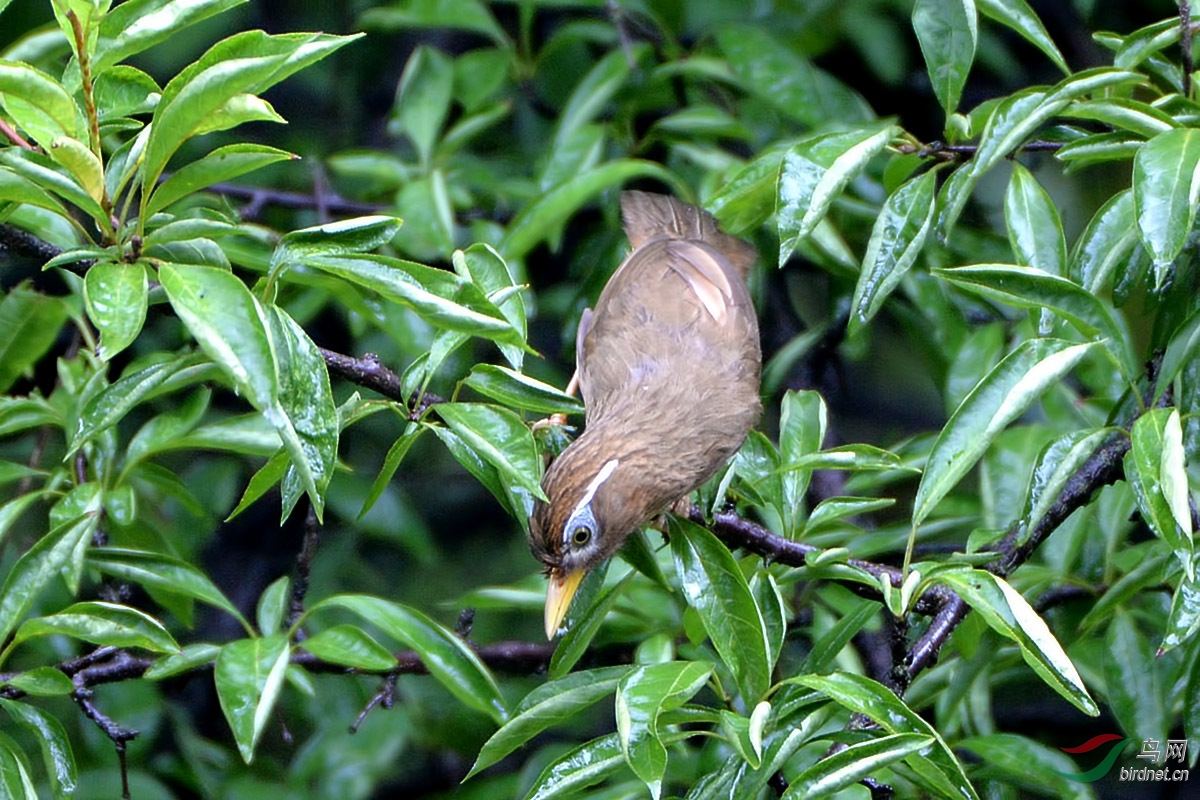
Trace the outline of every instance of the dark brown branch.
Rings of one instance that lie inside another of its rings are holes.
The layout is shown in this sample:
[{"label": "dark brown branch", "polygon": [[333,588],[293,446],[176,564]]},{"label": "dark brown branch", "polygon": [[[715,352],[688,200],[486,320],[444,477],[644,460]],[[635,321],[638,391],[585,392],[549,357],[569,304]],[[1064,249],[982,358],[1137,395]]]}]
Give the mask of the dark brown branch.
[{"label": "dark brown branch", "polygon": [[387,398],[410,406],[409,418],[413,420],[419,419],[430,406],[444,401],[438,396],[426,393],[417,398],[409,398],[405,396],[399,375],[382,364],[377,355],[369,352],[359,359],[325,349],[319,348],[322,356],[330,373],[377,392]]},{"label": "dark brown branch", "polygon": [[[979,146],[966,144],[958,145],[935,141],[927,144],[916,145],[910,144],[900,145],[896,148],[898,152],[908,155],[915,154],[922,158],[935,158],[945,161],[954,161],[972,158],[977,154]],[[1016,148],[1011,152],[1055,152],[1064,146],[1064,143],[1051,141],[1035,140],[1024,144]]]},{"label": "dark brown branch", "polygon": [[[821,548],[775,535],[761,526],[734,513],[725,512],[714,515],[709,529],[731,549],[739,547],[762,556],[767,563],[775,562],[795,567],[807,567],[807,555],[823,552]],[[903,581],[902,571],[897,568],[859,559],[846,559],[840,562],[859,569],[878,579],[885,576],[894,588],[899,588]],[[928,591],[917,600],[916,609],[921,614],[934,614],[941,609],[950,593],[940,587]],[[870,599],[882,600],[881,592],[863,584],[853,582],[846,584],[855,592]],[[688,519],[702,525],[707,525],[702,509],[692,505]]]},{"label": "dark brown branch", "polygon": [[[311,575],[311,568],[321,533],[321,526],[317,518],[315,509],[309,500],[305,521],[302,546],[296,558],[287,618],[284,625],[290,629],[302,617]],[[302,640],[304,636],[303,631],[297,631],[297,640]]]},{"label": "dark brown branch", "polygon": [[320,209],[326,214],[344,214],[363,215],[377,213],[389,207],[385,205],[366,203],[345,199],[334,193],[309,194],[283,191],[225,183],[218,183],[207,187],[204,191],[247,201],[248,207],[243,213],[252,219],[263,206],[268,205],[291,209]]},{"label": "dark brown branch", "polygon": [[17,257],[36,261],[44,264],[62,253],[61,249],[15,226],[7,224],[0,224],[0,255],[9,254]]}]

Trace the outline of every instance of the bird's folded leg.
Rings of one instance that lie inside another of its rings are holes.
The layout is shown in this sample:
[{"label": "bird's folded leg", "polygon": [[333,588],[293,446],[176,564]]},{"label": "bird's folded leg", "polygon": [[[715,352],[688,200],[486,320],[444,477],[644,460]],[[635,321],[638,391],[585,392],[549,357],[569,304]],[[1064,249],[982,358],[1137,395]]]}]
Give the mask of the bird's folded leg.
[{"label": "bird's folded leg", "polygon": [[[564,413],[554,413],[548,417],[537,421],[532,424],[531,429],[535,433],[542,428],[554,426],[557,427],[565,427],[567,424],[567,415]],[[574,396],[578,388],[579,378],[578,369],[573,374],[565,390],[566,395]]]}]

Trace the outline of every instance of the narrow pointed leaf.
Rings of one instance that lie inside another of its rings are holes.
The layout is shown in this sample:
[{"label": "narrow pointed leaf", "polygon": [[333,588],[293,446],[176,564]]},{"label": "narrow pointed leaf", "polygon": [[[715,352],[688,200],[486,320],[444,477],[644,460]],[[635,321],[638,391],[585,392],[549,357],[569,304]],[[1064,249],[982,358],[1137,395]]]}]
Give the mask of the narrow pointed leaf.
[{"label": "narrow pointed leaf", "polygon": [[1025,661],[1051,688],[1086,714],[1097,717],[1099,709],[1088,693],[1077,670],[1045,622],[1021,595],[1004,580],[983,570],[964,568],[939,573],[936,578],[958,594],[998,633],[1016,642]]},{"label": "narrow pointed leaf", "polygon": [[375,625],[391,637],[416,651],[431,674],[464,704],[489,716],[499,724],[508,719],[507,708],[493,677],[477,656],[460,638],[415,609],[378,598],[361,595],[336,595],[319,603],[309,611],[310,615],[327,608],[342,608],[352,612]]},{"label": "narrow pointed leaf", "polygon": [[936,172],[931,170],[905,183],[889,196],[875,222],[862,262],[862,266],[851,303],[850,330],[855,330],[874,316],[904,275],[915,262],[925,242],[935,214]]},{"label": "narrow pointed leaf", "polygon": [[615,666],[573,673],[557,680],[550,681],[532,691],[518,704],[509,720],[488,739],[480,750],[467,778],[496,763],[520,747],[527,744],[542,731],[566,721],[585,709],[615,692],[619,682],[632,668],[625,666]]},{"label": "narrow pointed leaf", "polygon": [[934,508],[982,456],[995,437],[1009,424],[1020,416],[1037,397],[1071,370],[1093,345],[1077,344],[1051,339],[1037,339],[1024,342],[998,364],[976,386],[953,414],[933,445],[914,502],[913,525],[918,527]]},{"label": "narrow pointed leaf", "polygon": [[252,760],[256,746],[266,725],[272,717],[272,711],[282,688],[289,660],[289,643],[284,635],[234,641],[224,646],[216,660],[214,678],[219,701],[243,759],[248,765]]},{"label": "narrow pointed leaf", "polygon": [[783,800],[804,800],[829,797],[834,793],[869,776],[877,770],[915,754],[931,746],[935,740],[929,736],[901,732],[852,745],[827,758],[823,758],[803,772],[790,782],[789,789],[783,795]]},{"label": "narrow pointed leaf", "polygon": [[672,516],[670,520],[670,536],[677,577],[688,604],[696,609],[715,648],[734,675],[744,702],[748,705],[759,702],[770,683],[770,660],[764,621],[752,594],[732,554],[712,533],[689,521]]},{"label": "narrow pointed leaf", "polygon": [[1137,225],[1142,243],[1151,256],[1160,274],[1178,255],[1194,225],[1200,196],[1200,131],[1192,128],[1177,128],[1160,133],[1145,144],[1134,159],[1133,194]]}]

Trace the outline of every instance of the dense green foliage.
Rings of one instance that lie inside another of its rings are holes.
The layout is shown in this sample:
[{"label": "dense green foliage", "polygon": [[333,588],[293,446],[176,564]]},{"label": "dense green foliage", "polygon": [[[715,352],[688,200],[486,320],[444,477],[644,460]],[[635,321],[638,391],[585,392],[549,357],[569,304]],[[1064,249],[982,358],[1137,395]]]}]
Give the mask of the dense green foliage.
[{"label": "dense green foliage", "polygon": [[[1186,758],[1154,765],[1185,769],[1200,753],[1200,595],[1191,486],[1200,456],[1200,116],[1187,27],[1168,1],[1111,14],[1084,0],[1054,4],[1044,23],[1024,0],[852,0],[800,3],[419,0],[317,13],[311,24],[346,33],[263,33],[304,27],[301,4],[281,18],[242,0],[0,0],[0,720],[0,795],[131,796],[498,797],[863,797],[888,785],[903,797],[1095,797],[1100,753],[1061,752],[1106,732],[1125,738],[1116,764],[1137,767],[1143,743],[1188,740]],[[631,185],[697,201],[762,254],[751,284],[763,330],[765,419],[728,467],[697,493],[692,513],[643,532],[583,584],[560,642],[540,641],[544,580],[523,539],[545,461],[574,431],[537,422],[556,412],[582,422],[580,401],[565,394],[577,321],[625,252],[616,196]]]}]

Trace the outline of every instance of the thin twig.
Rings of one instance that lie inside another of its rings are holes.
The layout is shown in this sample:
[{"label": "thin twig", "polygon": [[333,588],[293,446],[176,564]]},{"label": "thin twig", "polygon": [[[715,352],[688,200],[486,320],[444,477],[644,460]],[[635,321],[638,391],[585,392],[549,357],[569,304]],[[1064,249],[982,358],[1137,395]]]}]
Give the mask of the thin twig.
[{"label": "thin twig", "polygon": [[[286,624],[289,629],[297,623],[304,613],[306,596],[309,586],[312,565],[321,533],[321,526],[317,518],[315,509],[309,500],[304,527],[303,542],[296,559]],[[297,631],[297,641],[304,639],[303,631]]]},{"label": "thin twig", "polygon": [[1192,52],[1193,30],[1191,22],[1191,13],[1190,0],[1179,0],[1179,14],[1181,27],[1180,36],[1182,71],[1182,93],[1184,97],[1190,99],[1192,83],[1193,59]]},{"label": "thin twig", "polygon": [[326,214],[346,214],[363,215],[377,213],[390,207],[384,204],[367,203],[345,199],[334,193],[326,193],[319,200],[312,194],[291,192],[226,183],[217,183],[206,187],[204,191],[247,201],[249,205],[247,210],[243,210],[244,215],[253,218],[262,207],[266,205],[292,209],[314,209],[323,208]]},{"label": "thin twig", "polygon": [[373,390],[387,398],[410,406],[409,419],[418,420],[429,407],[445,401],[440,397],[429,393],[424,393],[418,398],[405,397],[400,376],[382,364],[377,355],[370,352],[358,359],[322,348],[319,349],[329,371],[356,384]]},{"label": "thin twig", "polygon": [[0,134],[2,134],[18,147],[31,151],[36,150],[35,146],[25,139],[10,125],[2,119],[0,119]]}]

